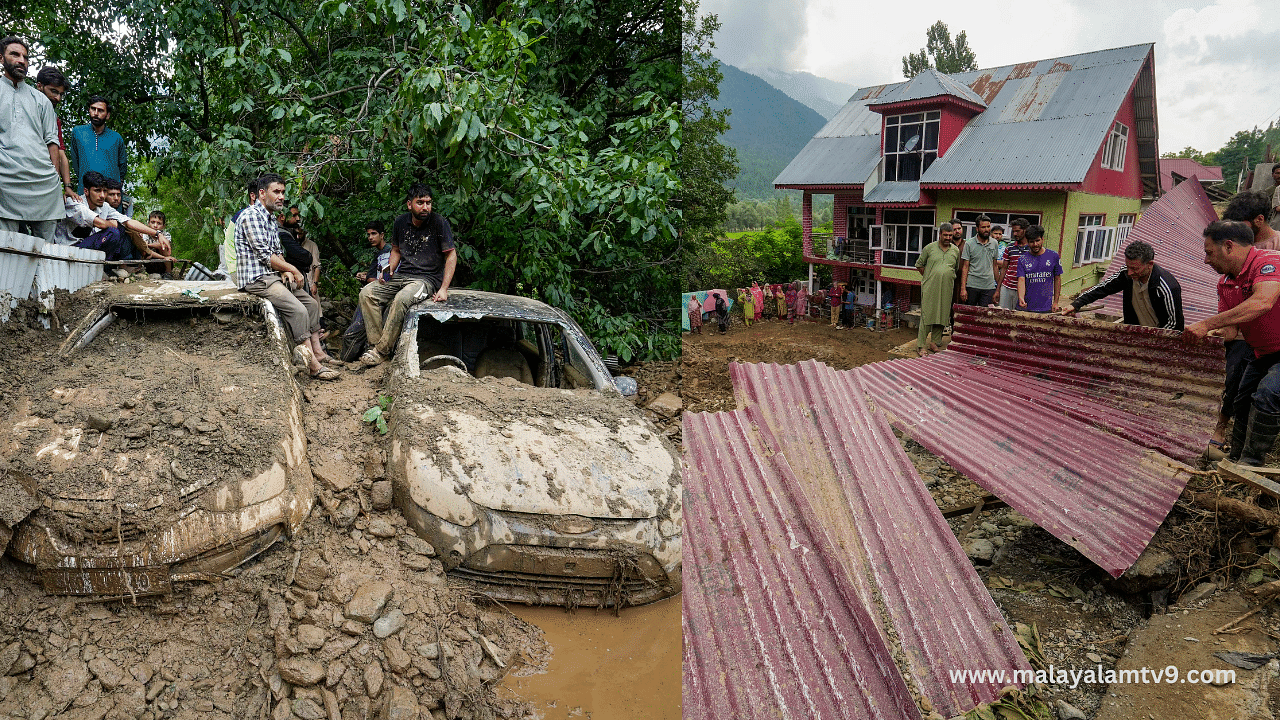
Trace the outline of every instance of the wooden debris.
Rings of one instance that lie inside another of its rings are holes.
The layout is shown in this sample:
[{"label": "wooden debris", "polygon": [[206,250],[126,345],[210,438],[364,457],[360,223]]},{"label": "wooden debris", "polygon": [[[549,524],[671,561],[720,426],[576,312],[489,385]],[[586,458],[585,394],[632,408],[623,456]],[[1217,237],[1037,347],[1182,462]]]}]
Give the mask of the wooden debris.
[{"label": "wooden debris", "polygon": [[1219,472],[1224,478],[1242,483],[1276,498],[1280,498],[1280,484],[1261,476],[1258,471],[1272,469],[1238,465],[1227,460],[1221,460],[1218,465]]},{"label": "wooden debris", "polygon": [[1223,497],[1215,493],[1186,490],[1183,494],[1189,501],[1198,506],[1216,512],[1223,512],[1245,521],[1268,527],[1280,528],[1280,513],[1269,511],[1247,502],[1227,497]]}]

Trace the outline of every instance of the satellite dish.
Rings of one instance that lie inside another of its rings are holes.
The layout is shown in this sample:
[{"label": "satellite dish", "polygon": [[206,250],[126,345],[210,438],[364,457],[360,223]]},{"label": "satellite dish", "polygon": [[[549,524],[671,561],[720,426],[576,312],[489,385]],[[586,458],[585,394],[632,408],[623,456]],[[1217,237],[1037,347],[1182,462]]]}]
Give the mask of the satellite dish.
[{"label": "satellite dish", "polygon": [[920,142],[920,135],[917,133],[906,140],[903,146],[905,151],[909,152],[915,150],[918,146]]}]

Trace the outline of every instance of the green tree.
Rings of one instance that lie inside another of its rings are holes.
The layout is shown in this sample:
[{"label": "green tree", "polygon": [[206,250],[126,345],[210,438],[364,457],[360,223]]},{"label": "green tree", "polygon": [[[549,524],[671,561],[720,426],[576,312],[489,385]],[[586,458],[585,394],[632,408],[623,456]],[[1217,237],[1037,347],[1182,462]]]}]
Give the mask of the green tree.
[{"label": "green tree", "polygon": [[902,59],[902,67],[905,78],[912,78],[926,69],[933,68],[944,74],[972,71],[978,69],[975,52],[968,45],[965,31],[961,31],[953,40],[946,24],[940,20],[928,29],[926,46],[917,53],[905,55]]},{"label": "green tree", "polygon": [[1171,159],[1176,158],[1190,159],[1203,164],[1207,164],[1207,159],[1206,154],[1190,146],[1186,146],[1181,151],[1172,151],[1161,154],[1161,158]]},{"label": "green tree", "polygon": [[1233,176],[1243,168],[1246,173],[1251,170],[1256,163],[1262,163],[1266,148],[1266,139],[1263,131],[1255,127],[1250,130],[1242,130],[1234,134],[1222,148],[1205,156],[1209,164],[1223,167],[1224,175]]},{"label": "green tree", "polygon": [[684,84],[681,101],[683,133],[678,172],[681,182],[682,230],[687,240],[695,240],[721,229],[727,217],[726,209],[733,200],[733,192],[724,186],[738,174],[736,151],[721,142],[721,136],[729,127],[730,108],[714,109],[711,103],[719,98],[719,87],[723,74],[712,54],[714,33],[721,27],[715,15],[698,18],[698,0],[684,0],[683,64]]}]

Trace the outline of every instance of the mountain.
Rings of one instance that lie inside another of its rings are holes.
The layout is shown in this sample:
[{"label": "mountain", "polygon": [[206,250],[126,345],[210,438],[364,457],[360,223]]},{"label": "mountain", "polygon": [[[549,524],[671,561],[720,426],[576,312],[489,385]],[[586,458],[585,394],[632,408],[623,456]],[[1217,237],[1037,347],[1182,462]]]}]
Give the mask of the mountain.
[{"label": "mountain", "polygon": [[792,98],[813,109],[829,121],[845,105],[857,89],[855,86],[816,76],[806,72],[783,71],[772,68],[754,68],[743,70],[763,79]]},{"label": "mountain", "polygon": [[723,76],[717,108],[727,107],[733,110],[729,118],[730,127],[721,141],[737,150],[740,172],[736,180],[738,199],[773,197],[776,193],[772,187],[772,181],[826,123],[823,116],[756,76],[724,63],[719,63]]}]

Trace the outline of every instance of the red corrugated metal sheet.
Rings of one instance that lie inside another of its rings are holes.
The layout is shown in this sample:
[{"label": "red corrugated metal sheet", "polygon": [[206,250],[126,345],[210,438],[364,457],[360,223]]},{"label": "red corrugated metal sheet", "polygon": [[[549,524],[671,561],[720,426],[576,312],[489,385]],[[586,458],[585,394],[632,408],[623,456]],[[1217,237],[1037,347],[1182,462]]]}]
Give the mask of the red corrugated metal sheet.
[{"label": "red corrugated metal sheet", "polygon": [[1191,464],[1202,453],[1220,407],[1225,363],[1222,342],[1215,337],[1201,343],[1183,343],[1178,332],[1117,323],[956,305],[954,334],[949,348],[967,357],[936,356],[949,370],[997,391],[1010,393],[1089,425],[1105,429],[1140,445]]},{"label": "red corrugated metal sheet", "polygon": [[805,718],[914,719],[920,715],[882,637],[840,564],[841,550],[803,519],[814,516],[783,456],[763,453],[746,412],[684,415],[683,428],[686,452],[683,613],[683,717],[687,720]]},{"label": "red corrugated metal sheet", "polygon": [[[1131,241],[1144,240],[1153,246],[1156,254],[1155,262],[1173,274],[1180,284],[1186,323],[1190,324],[1217,313],[1216,287],[1218,276],[1204,261],[1203,229],[1219,217],[1200,182],[1184,182],[1173,188],[1144,211],[1128,235],[1128,242],[1118,244],[1108,274],[1124,270],[1124,247]],[[1117,315],[1123,313],[1122,294],[1116,294],[1103,299],[1104,306]]]},{"label": "red corrugated metal sheet", "polygon": [[1175,173],[1185,178],[1197,177],[1201,182],[1208,182],[1219,183],[1223,181],[1222,167],[1218,166],[1205,166],[1193,160],[1185,158],[1161,158],[1158,162],[1161,190],[1166,193],[1174,188],[1174,182],[1172,176]]},{"label": "red corrugated metal sheet", "polygon": [[[734,414],[733,423],[745,429],[739,434],[706,416],[686,416],[685,442],[692,463],[685,479],[691,518],[715,517],[715,551],[735,545],[791,549],[774,560],[781,563],[809,557],[791,536],[802,531],[822,547],[836,548],[821,566],[850,584],[854,600],[876,622],[882,643],[892,648],[910,687],[949,717],[996,698],[999,684],[951,684],[951,670],[1024,669],[1028,666],[1002,617],[882,416],[871,407],[857,377],[811,361],[796,366],[731,365],[735,389],[746,410]],[[773,491],[770,499],[791,498],[796,507],[778,509],[779,516],[792,524],[785,534],[747,538],[738,527],[762,523],[757,506],[737,525],[724,516],[747,509],[731,495],[714,497],[721,486],[733,491],[757,481],[753,474],[771,470],[775,475],[758,480]],[[692,680],[686,663],[686,718],[694,696],[698,707],[708,707],[707,689],[695,686],[717,676],[699,665]],[[715,602],[750,606],[770,604],[770,597],[723,589]],[[710,610],[693,607],[707,596],[686,587],[685,621],[706,616]],[[701,563],[707,552],[700,538],[686,530],[686,559]],[[737,674],[772,665],[748,654],[729,664]],[[714,623],[702,622],[685,635],[701,646],[700,632],[714,632]],[[705,491],[713,496],[703,506],[694,496]],[[733,714],[708,714],[700,717],[729,717]],[[737,684],[731,674],[723,683]],[[743,463],[757,462],[744,471]]]},{"label": "red corrugated metal sheet", "polygon": [[1221,392],[1222,351],[1220,343],[1187,344],[1168,331],[1006,311],[956,307],[956,334],[948,351],[928,358],[895,360],[854,369],[892,424],[958,470],[1117,577],[1140,556],[1189,479],[1191,468],[1168,455],[1191,459],[1205,444]]}]

